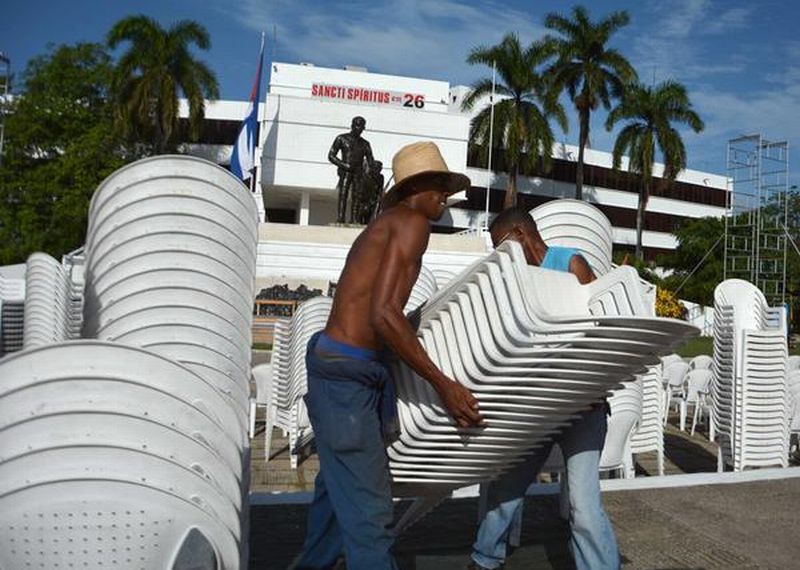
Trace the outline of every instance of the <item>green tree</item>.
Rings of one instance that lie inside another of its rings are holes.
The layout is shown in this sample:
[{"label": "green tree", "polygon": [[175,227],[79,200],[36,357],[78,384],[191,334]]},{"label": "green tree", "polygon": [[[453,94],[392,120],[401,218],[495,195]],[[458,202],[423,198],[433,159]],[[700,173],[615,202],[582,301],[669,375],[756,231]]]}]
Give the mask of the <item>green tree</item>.
[{"label": "green tree", "polygon": [[674,233],[679,245],[674,251],[659,258],[659,264],[668,269],[672,269],[673,273],[665,279],[663,285],[668,289],[674,291],[680,287],[677,294],[681,298],[708,306],[713,306],[713,295],[715,287],[723,280],[724,258],[724,231],[724,218],[686,219]]},{"label": "green tree", "polygon": [[44,251],[57,257],[79,246],[84,242],[89,198],[101,180],[132,157],[127,154],[113,125],[109,95],[112,67],[110,58],[102,44],[81,43],[71,46],[50,47],[49,53],[30,60],[22,76],[22,90],[7,102],[6,139],[4,162],[0,172],[0,264],[22,263],[33,251]]},{"label": "green tree", "polygon": [[559,33],[561,36],[546,36],[545,43],[554,53],[557,58],[548,71],[556,85],[565,90],[574,104],[579,116],[579,145],[576,173],[576,199],[581,200],[583,187],[584,151],[589,138],[591,113],[602,104],[605,109],[610,109],[612,99],[621,98],[625,85],[637,80],[636,71],[623,55],[615,49],[609,48],[607,44],[614,33],[629,23],[629,17],[627,11],[616,11],[598,21],[592,21],[586,8],[582,6],[574,6],[571,18],[555,13],[548,14],[545,19],[545,27]]},{"label": "green tree", "polygon": [[674,127],[674,123],[687,125],[696,133],[704,130],[704,123],[693,109],[685,88],[682,84],[672,81],[667,81],[652,87],[636,84],[629,86],[619,104],[611,110],[607,118],[606,127],[609,132],[619,122],[626,123],[617,136],[613,151],[613,168],[619,169],[624,154],[629,156],[628,170],[638,174],[641,181],[637,213],[637,232],[636,257],[643,259],[642,237],[645,213],[651,190],[656,152],[660,151],[664,165],[663,182],[671,183],[686,166],[686,150],[680,132]]},{"label": "green tree", "polygon": [[[503,148],[508,179],[504,202],[504,209],[516,205],[517,191],[517,179],[521,169],[532,169],[540,159],[546,169],[550,166],[552,149],[555,139],[549,121],[553,117],[566,132],[568,125],[566,115],[557,98],[557,93],[550,82],[538,70],[547,59],[548,52],[542,43],[533,43],[524,49],[515,33],[508,33],[499,45],[488,47],[475,47],[466,59],[469,64],[495,65],[498,79],[494,90],[499,99],[494,104],[494,122],[492,140],[489,141],[491,105],[483,109],[473,118],[470,128],[470,142],[481,150]],[[477,102],[492,93],[492,78],[486,78],[476,82],[462,104],[463,110],[471,110]]]},{"label": "green tree", "polygon": [[141,15],[124,18],[114,25],[107,35],[108,46],[113,49],[124,42],[130,42],[129,48],[118,59],[114,77],[114,87],[117,117],[125,134],[135,140],[148,140],[158,154],[173,149],[178,119],[178,101],[181,94],[189,101],[189,137],[195,141],[199,136],[205,111],[205,101],[219,98],[219,88],[215,75],[207,65],[194,57],[189,47],[192,43],[203,50],[208,50],[211,44],[208,32],[202,25],[190,20],[179,21],[166,30],[154,19]]}]

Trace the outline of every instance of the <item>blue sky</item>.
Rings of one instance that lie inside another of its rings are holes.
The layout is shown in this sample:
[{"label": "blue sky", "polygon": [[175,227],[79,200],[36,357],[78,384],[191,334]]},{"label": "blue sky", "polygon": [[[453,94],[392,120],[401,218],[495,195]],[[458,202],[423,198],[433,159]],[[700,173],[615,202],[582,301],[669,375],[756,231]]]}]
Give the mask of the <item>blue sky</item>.
[{"label": "blue sky", "polygon": [[[205,25],[212,35],[212,50],[200,54],[217,73],[223,98],[246,99],[250,91],[261,30],[277,29],[276,60],[290,62],[309,61],[322,66],[365,65],[372,71],[444,80],[463,85],[490,74],[490,69],[469,66],[463,61],[471,46],[496,43],[507,31],[516,31],[525,42],[542,36],[544,15],[550,11],[568,12],[574,2],[555,1],[433,0],[239,0],[226,2],[207,0],[76,0],[69,2],[12,2],[0,16],[0,51],[5,51],[18,71],[30,57],[44,52],[49,42],[100,41],[114,22],[129,14],[144,13],[167,25],[179,19],[191,18]],[[690,167],[724,174],[726,141],[733,136],[758,132],[772,140],[789,140],[794,165],[800,165],[800,36],[797,31],[800,20],[800,3],[783,0],[643,0],[635,1],[585,2],[595,18],[614,9],[628,9],[632,22],[611,42],[630,59],[645,82],[673,79],[683,82],[706,125],[704,134],[685,133]],[[602,110],[593,117],[591,142],[596,149],[611,150],[614,136],[603,128],[605,114]],[[578,131],[575,115],[570,114],[570,132],[558,138],[576,143]],[[800,168],[793,166],[789,183],[800,184]]]}]

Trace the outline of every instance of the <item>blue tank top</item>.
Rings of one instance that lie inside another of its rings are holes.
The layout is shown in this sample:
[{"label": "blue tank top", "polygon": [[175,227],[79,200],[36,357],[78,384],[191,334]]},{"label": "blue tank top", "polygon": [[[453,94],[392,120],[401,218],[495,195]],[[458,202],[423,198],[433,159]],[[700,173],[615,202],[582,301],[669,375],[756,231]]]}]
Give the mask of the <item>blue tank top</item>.
[{"label": "blue tank top", "polygon": [[565,272],[569,272],[569,266],[571,258],[575,255],[580,255],[579,251],[575,248],[556,246],[548,246],[546,254],[540,266],[542,268]]}]

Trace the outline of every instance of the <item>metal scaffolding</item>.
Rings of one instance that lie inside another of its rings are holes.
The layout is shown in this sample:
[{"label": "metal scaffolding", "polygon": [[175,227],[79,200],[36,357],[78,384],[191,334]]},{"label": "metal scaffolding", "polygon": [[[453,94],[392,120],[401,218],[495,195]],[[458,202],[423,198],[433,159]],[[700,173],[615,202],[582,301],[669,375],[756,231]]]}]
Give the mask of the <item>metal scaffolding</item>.
[{"label": "metal scaffolding", "polygon": [[740,278],[751,282],[761,289],[770,305],[784,304],[786,295],[786,278],[789,152],[788,141],[770,142],[759,134],[740,137],[729,141],[727,150],[728,204],[725,224],[724,278]]}]

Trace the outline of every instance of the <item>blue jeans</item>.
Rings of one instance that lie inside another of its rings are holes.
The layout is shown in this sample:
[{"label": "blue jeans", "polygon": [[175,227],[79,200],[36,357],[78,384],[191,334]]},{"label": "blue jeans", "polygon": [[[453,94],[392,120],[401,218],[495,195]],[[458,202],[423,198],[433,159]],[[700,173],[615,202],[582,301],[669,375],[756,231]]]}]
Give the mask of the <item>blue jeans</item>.
[{"label": "blue jeans", "polygon": [[348,570],[393,570],[397,568],[391,550],[395,539],[387,529],[394,519],[390,476],[380,420],[380,406],[384,383],[391,380],[385,367],[378,361],[357,359],[347,355],[314,351],[318,336],[310,341],[306,359],[308,375],[308,391],[305,399],[315,435],[320,467],[315,483],[315,495],[309,510],[307,531],[303,555],[297,569],[327,569],[333,567],[338,557],[344,552]]},{"label": "blue jeans", "polygon": [[604,406],[597,406],[586,412],[552,442],[537,450],[498,479],[481,487],[482,499],[487,499],[487,513],[481,522],[471,557],[482,566],[492,569],[500,567],[505,561],[509,536],[517,530],[513,526],[520,524],[525,491],[534,481],[555,443],[560,444],[566,463],[566,477],[570,516],[570,548],[578,570],[618,570],[620,566],[619,552],[613,529],[602,505],[599,482],[599,461],[608,425]]}]

